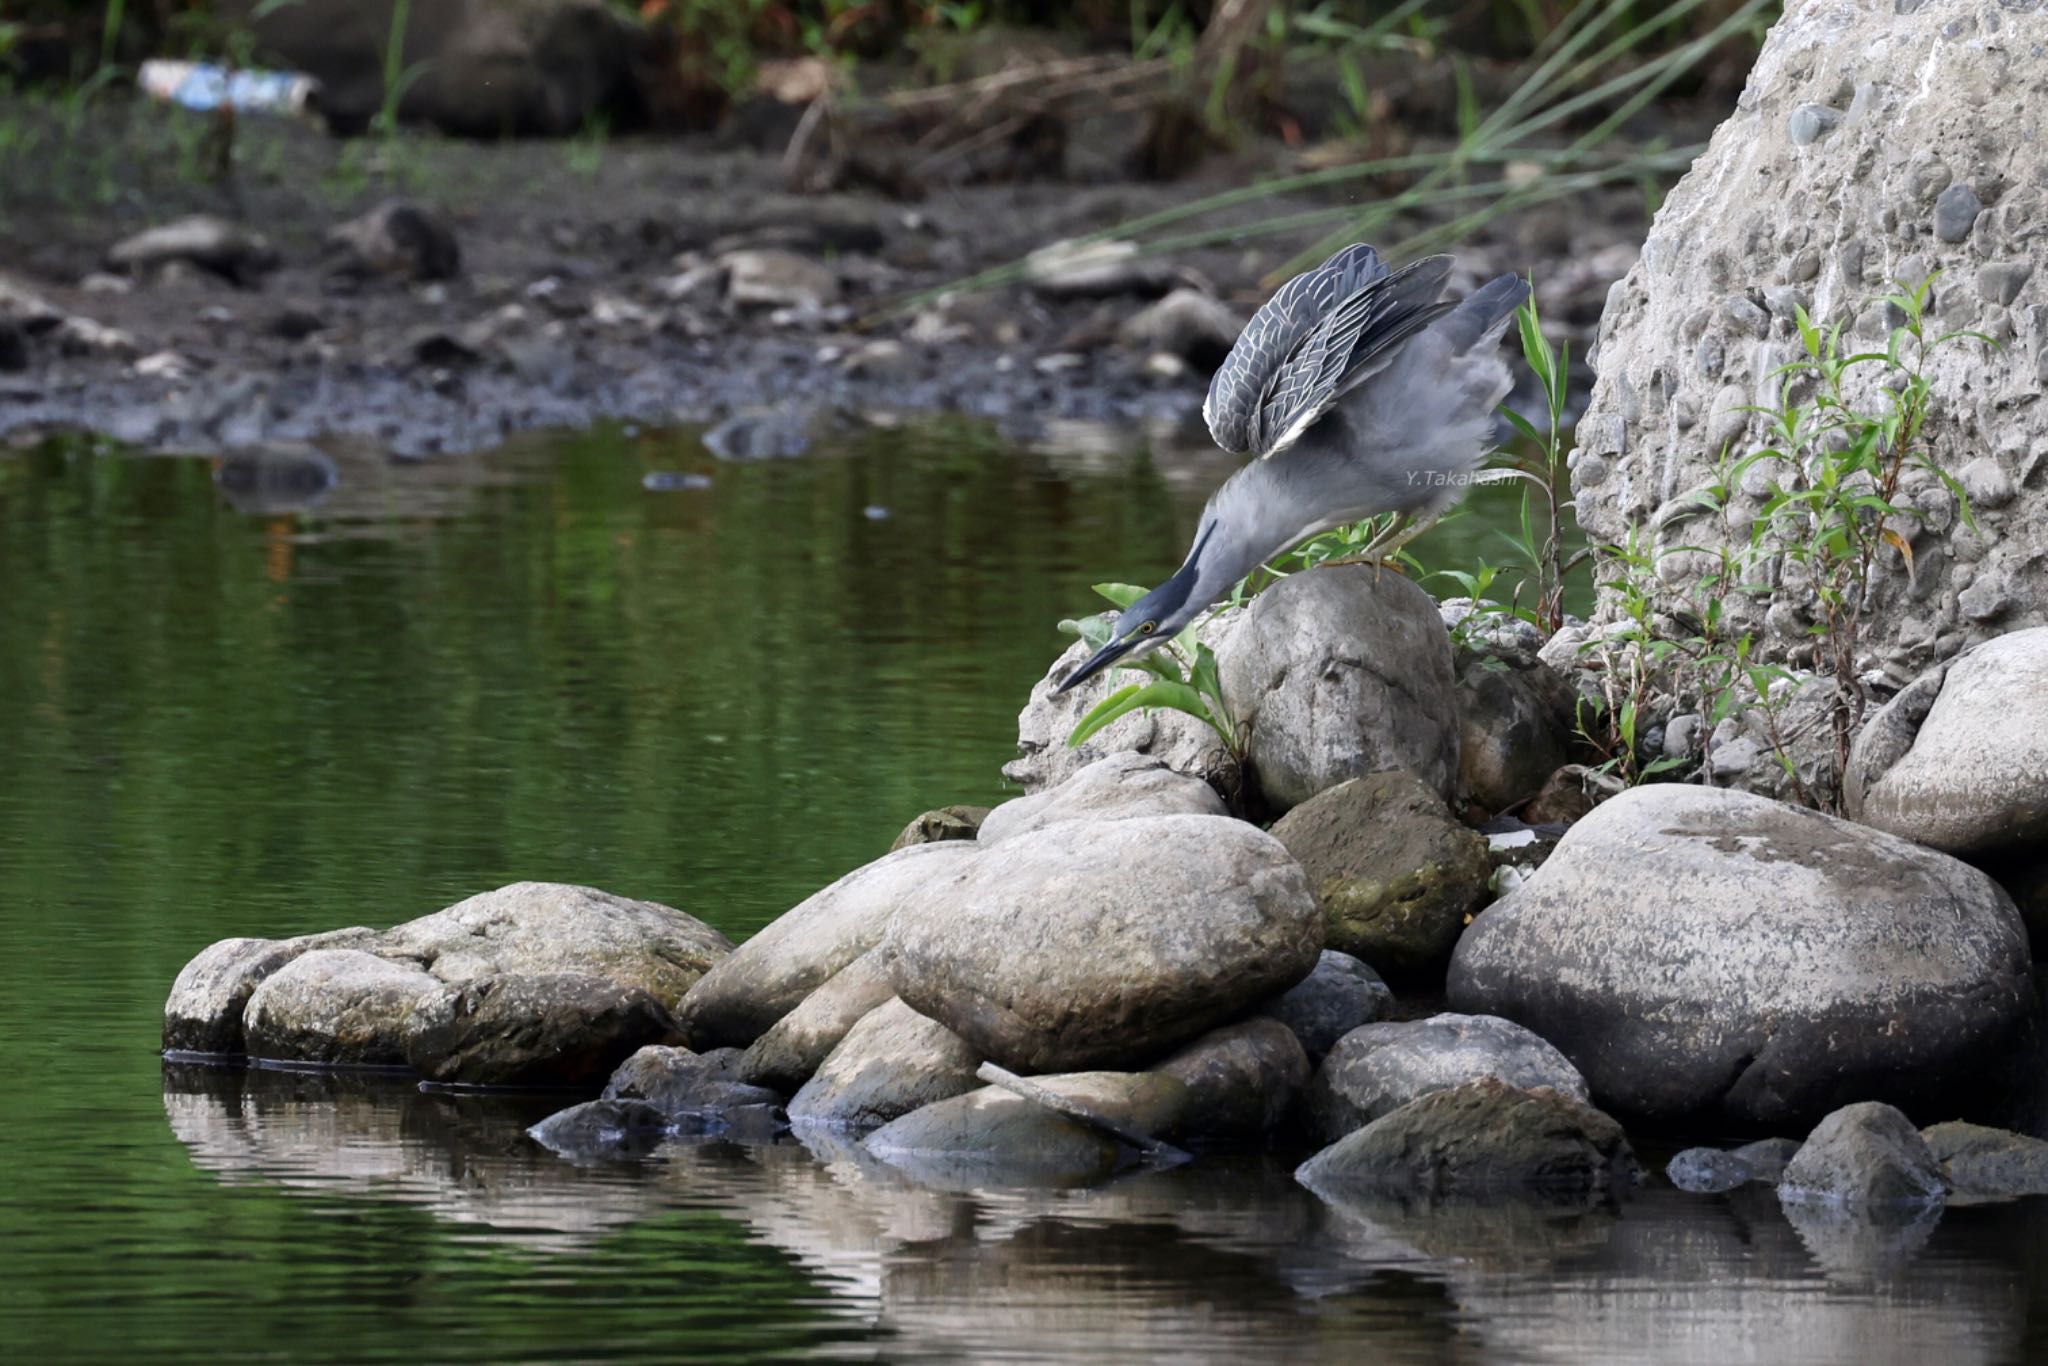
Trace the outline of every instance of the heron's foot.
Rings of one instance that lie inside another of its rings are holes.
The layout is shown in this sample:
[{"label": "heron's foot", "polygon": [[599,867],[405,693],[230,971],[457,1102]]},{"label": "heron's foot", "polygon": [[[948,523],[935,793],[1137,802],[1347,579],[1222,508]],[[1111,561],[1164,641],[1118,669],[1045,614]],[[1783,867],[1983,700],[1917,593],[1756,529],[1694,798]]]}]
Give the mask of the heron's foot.
[{"label": "heron's foot", "polygon": [[1407,571],[1406,567],[1395,560],[1362,552],[1357,554],[1321,561],[1317,567],[1337,567],[1364,564],[1406,575]]}]

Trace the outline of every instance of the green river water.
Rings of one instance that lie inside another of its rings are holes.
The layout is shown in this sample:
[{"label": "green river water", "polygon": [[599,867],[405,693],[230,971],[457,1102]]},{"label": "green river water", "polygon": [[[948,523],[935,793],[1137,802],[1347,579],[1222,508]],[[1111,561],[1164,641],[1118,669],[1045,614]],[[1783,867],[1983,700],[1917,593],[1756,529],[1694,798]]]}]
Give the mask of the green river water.
[{"label": "green river water", "polygon": [[[1072,1192],[931,1190],[876,1174],[847,1153],[680,1142],[641,1162],[581,1167],[549,1156],[522,1133],[558,1099],[435,1096],[394,1081],[165,1067],[155,1052],[163,996],[182,963],[213,939],[397,922],[515,878],[584,882],[685,908],[738,938],[885,846],[910,816],[935,804],[1000,801],[1019,703],[1061,644],[1053,623],[1090,607],[1089,582],[1169,572],[1218,467],[1194,443],[1074,430],[1022,443],[964,423],[852,434],[799,462],[718,465],[692,435],[600,431],[412,465],[344,453],[337,486],[309,512],[222,494],[208,460],[120,455],[79,441],[0,452],[0,1261],[0,1352],[8,1360],[933,1360],[1949,1363],[2039,1360],[2048,1349],[2048,1221],[2035,1203],[1967,1211],[1899,1228],[1793,1226],[1766,1189],[1706,1200],[1654,1188],[1620,1208],[1584,1214],[1327,1206],[1290,1181],[1286,1160],[1212,1161]],[[1438,555],[1481,546],[1510,495],[1489,493],[1480,514],[1437,533]],[[658,472],[708,475],[706,487],[650,491]]]}]

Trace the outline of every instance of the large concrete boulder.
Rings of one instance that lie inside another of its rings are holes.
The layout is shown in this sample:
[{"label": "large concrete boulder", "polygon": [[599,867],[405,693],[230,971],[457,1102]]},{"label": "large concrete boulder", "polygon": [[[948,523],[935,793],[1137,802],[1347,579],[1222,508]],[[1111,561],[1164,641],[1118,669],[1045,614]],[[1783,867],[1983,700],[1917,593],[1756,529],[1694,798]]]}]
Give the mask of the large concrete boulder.
[{"label": "large concrete boulder", "polygon": [[579,973],[600,977],[619,986],[640,988],[666,1004],[676,1001],[733,948],[724,935],[694,917],[658,903],[632,900],[586,886],[522,881],[473,896],[436,913],[397,926],[379,936],[375,951],[389,957],[414,960],[443,982],[464,983],[500,974]]},{"label": "large concrete boulder", "polygon": [[1011,838],[945,868],[905,898],[889,926],[893,982],[905,1003],[949,1027],[987,1058],[1015,1071],[1061,1071],[1140,1066],[1307,976],[1322,949],[1322,923],[1299,867],[1277,840],[1247,824],[1215,815],[1139,817],[1100,824],[1068,822]]},{"label": "large concrete boulder", "polygon": [[[1991,0],[1880,4],[1864,0],[1809,0],[1789,6],[1769,35],[1734,111],[1662,204],[1636,266],[1610,290],[1595,353],[1596,380],[1571,463],[1577,516],[1594,543],[1622,543],[1636,526],[1652,527],[1663,558],[1649,585],[1662,606],[1691,609],[1717,560],[1668,552],[1743,538],[1771,490],[1764,466],[1743,480],[1724,518],[1682,516],[1685,494],[1710,482],[1723,449],[1738,458],[1766,444],[1764,411],[1779,406],[1782,366],[1801,355],[1793,310],[1846,325],[1845,346],[1883,351],[1893,282],[1916,284],[1938,273],[1929,330],[1976,329],[1997,341],[1997,350],[1969,341],[1930,353],[1931,414],[1917,442],[1968,491],[1979,531],[1958,515],[1954,497],[1931,471],[1910,468],[1899,495],[1918,515],[1900,522],[1915,555],[1881,557],[1861,626],[1871,658],[1900,684],[1974,640],[2048,620],[2048,486],[2037,477],[2048,412],[2035,398],[2048,374],[2048,274],[2036,269],[2038,227],[2048,200],[2048,142],[2039,137],[2035,112],[2044,87],[2028,22]],[[1810,588],[1789,579],[1772,601],[1748,605],[1729,594],[1731,632],[1754,630],[1763,652],[1808,653],[1815,600]],[[1847,398],[1867,411],[1886,412],[1882,366],[1851,370]]]},{"label": "large concrete boulder", "polygon": [[1101,759],[1053,786],[1003,804],[985,816],[977,837],[983,847],[1060,822],[1085,819],[1098,822],[1140,816],[1187,814],[1224,816],[1229,813],[1215,790],[1205,782],[1173,770],[1162,758],[1123,751]]},{"label": "large concrete boulder", "polygon": [[[1056,785],[1111,754],[1134,753],[1158,759],[1173,771],[1201,779],[1221,793],[1235,793],[1241,785],[1238,764],[1220,735],[1205,723],[1177,711],[1157,709],[1129,713],[1074,748],[1066,743],[1076,724],[1107,696],[1144,676],[1129,670],[1109,669],[1062,695],[1055,691],[1093,652],[1085,641],[1077,640],[1064,651],[1035,686],[1018,720],[1018,757],[1003,766],[1003,776],[1032,794]],[[1197,636],[1224,658],[1244,613],[1227,611],[1211,615],[1197,627]]]},{"label": "large concrete boulder", "polygon": [[1297,1170],[1297,1179],[1319,1194],[1370,1191],[1408,1197],[1439,1198],[1523,1196],[1573,1202],[1592,1200],[1625,1189],[1639,1178],[1639,1169],[1619,1123],[1581,1100],[1546,1089],[1524,1090],[1489,1077],[1429,1093],[1359,1129],[1317,1154]]},{"label": "large concrete boulder", "polygon": [[1852,749],[1845,785],[1845,811],[1861,822],[1935,848],[1976,859],[2039,853],[2048,843],[2048,627],[2011,633],[1975,646],[1904,690],[1872,718]]},{"label": "large concrete boulder", "polygon": [[891,915],[913,892],[975,856],[974,841],[945,841],[911,846],[889,854],[837,880],[764,927],[702,978],[682,999],[676,1014],[694,1047],[748,1046],[834,975],[881,942]]},{"label": "large concrete boulder", "polygon": [[1330,1052],[1313,1078],[1308,1094],[1309,1125],[1321,1140],[1330,1143],[1429,1093],[1489,1077],[1526,1090],[1543,1086],[1580,1101],[1587,1100],[1586,1082],[1563,1054],[1528,1029],[1498,1017],[1441,1014],[1420,1020],[1370,1024],[1348,1033]]},{"label": "large concrete boulder", "polygon": [[1357,957],[1389,977],[1414,977],[1442,970],[1470,917],[1486,903],[1493,869],[1487,838],[1455,821],[1438,793],[1408,772],[1392,770],[1342,782],[1306,800],[1274,824],[1272,832],[1301,863],[1324,916],[1329,947]]},{"label": "large concrete boulder", "polygon": [[1450,640],[1433,599],[1402,574],[1372,565],[1326,566],[1293,575],[1257,595],[1219,659],[1223,696],[1234,719],[1249,728],[1248,764],[1255,787],[1271,810],[1283,812],[1348,779],[1387,769],[1405,769],[1447,799],[1455,794],[1459,771],[1459,729]]},{"label": "large concrete boulder", "polygon": [[854,1025],[792,1099],[789,1110],[793,1125],[864,1132],[919,1108],[980,1087],[976,1070],[981,1060],[975,1049],[942,1025],[893,998],[868,1013]]},{"label": "large concrete boulder", "polygon": [[1638,787],[1602,805],[1570,830],[1541,869],[1471,925],[1454,956],[1447,991],[1453,1009],[1515,1019],[1557,1046],[1584,1074],[1596,1102],[1619,1113],[1664,1120],[1697,1119],[1754,1129],[1811,1121],[1847,1100],[1880,1097],[1907,1101],[1957,1085],[2007,1038],[2031,1001],[2028,944],[2014,905],[1986,875],[1945,855],[1857,825],[1745,793],[1683,785]]},{"label": "large concrete boulder", "polygon": [[268,976],[251,993],[242,1024],[248,1055],[257,1059],[353,1066],[401,1067],[407,1065],[406,1049],[416,1013],[438,996],[444,984],[413,964],[397,962],[357,949],[323,949],[304,953]]}]

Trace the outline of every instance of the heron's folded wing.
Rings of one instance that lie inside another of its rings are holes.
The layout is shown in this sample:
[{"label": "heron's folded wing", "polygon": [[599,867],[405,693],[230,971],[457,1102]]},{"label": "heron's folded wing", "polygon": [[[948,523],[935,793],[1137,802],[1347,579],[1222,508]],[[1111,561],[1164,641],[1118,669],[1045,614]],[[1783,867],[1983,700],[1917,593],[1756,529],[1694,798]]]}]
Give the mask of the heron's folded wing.
[{"label": "heron's folded wing", "polygon": [[1325,413],[1338,396],[1375,374],[1391,361],[1397,346],[1455,307],[1436,301],[1451,268],[1449,256],[1425,258],[1373,282],[1345,300],[1280,368],[1254,424],[1252,451],[1264,459],[1285,451]]},{"label": "heron's folded wing", "polygon": [[1236,453],[1252,452],[1263,406],[1277,376],[1316,331],[1348,300],[1388,274],[1374,249],[1363,243],[1344,248],[1319,266],[1288,281],[1253,315],[1212,380],[1203,408],[1204,417],[1219,447]]}]

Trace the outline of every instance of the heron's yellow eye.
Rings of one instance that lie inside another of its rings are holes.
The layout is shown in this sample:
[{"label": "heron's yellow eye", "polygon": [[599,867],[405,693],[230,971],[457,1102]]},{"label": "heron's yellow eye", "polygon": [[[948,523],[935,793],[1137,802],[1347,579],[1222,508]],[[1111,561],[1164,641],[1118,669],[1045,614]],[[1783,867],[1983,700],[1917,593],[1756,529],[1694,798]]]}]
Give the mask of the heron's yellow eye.
[{"label": "heron's yellow eye", "polygon": [[1155,621],[1148,621],[1141,626],[1138,633],[1144,636],[1148,636],[1152,634],[1156,631],[1158,623]]}]

